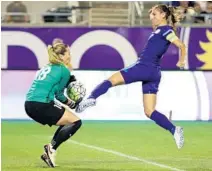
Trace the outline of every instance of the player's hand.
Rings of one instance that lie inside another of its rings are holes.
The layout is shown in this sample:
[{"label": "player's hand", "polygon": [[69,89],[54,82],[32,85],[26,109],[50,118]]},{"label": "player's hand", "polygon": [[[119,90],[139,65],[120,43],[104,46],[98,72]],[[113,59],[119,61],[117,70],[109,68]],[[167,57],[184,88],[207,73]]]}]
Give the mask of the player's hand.
[{"label": "player's hand", "polygon": [[84,98],[78,98],[80,99],[75,102],[73,100],[69,99],[68,100],[67,104],[66,104],[69,108],[74,109],[76,108],[83,99]]},{"label": "player's hand", "polygon": [[68,98],[68,102],[66,104],[69,108],[74,109],[76,105],[75,102],[69,99]]},{"label": "player's hand", "polygon": [[76,81],[77,81],[75,76],[73,75],[71,75],[69,81],[70,83]]},{"label": "player's hand", "polygon": [[178,68],[183,69],[184,69],[186,61],[180,61],[180,59],[176,65]]},{"label": "player's hand", "polygon": [[76,77],[74,75],[70,75],[70,77],[68,83],[67,81],[66,88],[68,87],[70,83],[77,81]]}]

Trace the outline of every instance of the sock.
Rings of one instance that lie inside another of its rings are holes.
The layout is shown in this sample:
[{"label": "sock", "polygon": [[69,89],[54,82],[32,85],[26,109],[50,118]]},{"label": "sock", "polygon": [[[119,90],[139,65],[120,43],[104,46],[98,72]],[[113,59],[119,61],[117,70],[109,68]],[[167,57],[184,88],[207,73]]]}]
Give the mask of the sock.
[{"label": "sock", "polygon": [[[60,131],[64,126],[64,125],[60,126],[59,127],[56,131],[52,139],[53,141],[55,139]],[[52,143],[53,143],[53,142],[52,141]]]},{"label": "sock", "polygon": [[55,133],[53,138],[51,142],[52,145],[54,150],[56,150],[60,145],[61,144],[67,140],[76,133],[79,128],[80,128],[82,123],[81,120],[79,120],[77,121],[72,123],[64,126],[60,126]]},{"label": "sock", "polygon": [[112,85],[110,81],[106,80],[100,84],[93,90],[91,94],[88,98],[92,98],[96,99],[103,94],[105,94],[108,90],[108,89],[112,87]]},{"label": "sock", "polygon": [[168,130],[173,134],[174,134],[175,130],[175,126],[170,122],[166,116],[155,110],[152,114],[150,118],[152,120],[156,122],[156,124],[165,129]]}]

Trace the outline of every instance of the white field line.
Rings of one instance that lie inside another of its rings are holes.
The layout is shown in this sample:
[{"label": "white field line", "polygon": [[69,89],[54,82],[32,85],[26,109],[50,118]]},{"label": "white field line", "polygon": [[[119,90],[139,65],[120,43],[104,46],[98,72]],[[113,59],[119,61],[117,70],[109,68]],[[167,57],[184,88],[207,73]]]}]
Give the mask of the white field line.
[{"label": "white field line", "polygon": [[122,153],[112,150],[103,148],[97,146],[81,143],[73,140],[69,140],[68,142],[88,148],[107,153],[113,154],[117,156],[123,157],[131,160],[138,161],[151,165],[152,165],[163,168],[175,171],[186,171],[184,170],[183,170],[176,168],[166,165],[158,163],[148,160],[147,160],[137,157],[132,156]]}]

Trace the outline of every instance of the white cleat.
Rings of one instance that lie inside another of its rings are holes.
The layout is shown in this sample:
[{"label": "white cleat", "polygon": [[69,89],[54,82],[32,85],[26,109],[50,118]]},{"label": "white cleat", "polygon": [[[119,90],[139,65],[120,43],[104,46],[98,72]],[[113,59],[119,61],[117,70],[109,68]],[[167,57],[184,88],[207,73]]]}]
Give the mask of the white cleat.
[{"label": "white cleat", "polygon": [[44,150],[47,155],[49,160],[48,159],[49,164],[51,167],[55,167],[56,166],[55,161],[56,155],[56,151],[53,149],[51,144],[48,144],[44,146]]},{"label": "white cleat", "polygon": [[84,100],[77,106],[75,111],[78,113],[81,113],[82,112],[89,107],[95,106],[96,104],[96,99],[90,98],[85,100]]},{"label": "white cleat", "polygon": [[183,128],[178,126],[177,125],[174,133],[174,137],[176,144],[179,150],[180,149],[183,147],[184,143],[184,135]]}]

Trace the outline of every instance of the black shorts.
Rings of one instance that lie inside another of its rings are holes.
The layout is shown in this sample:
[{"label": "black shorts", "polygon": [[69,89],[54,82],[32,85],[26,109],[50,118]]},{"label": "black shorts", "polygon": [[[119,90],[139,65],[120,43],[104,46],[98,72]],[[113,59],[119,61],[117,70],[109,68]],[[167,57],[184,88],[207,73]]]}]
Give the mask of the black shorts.
[{"label": "black shorts", "polygon": [[38,102],[30,101],[26,101],[25,104],[25,110],[28,116],[37,122],[44,125],[48,124],[49,126],[56,125],[56,123],[60,120],[63,115],[65,111],[65,108],[59,105],[54,103],[55,102],[47,103]]}]

